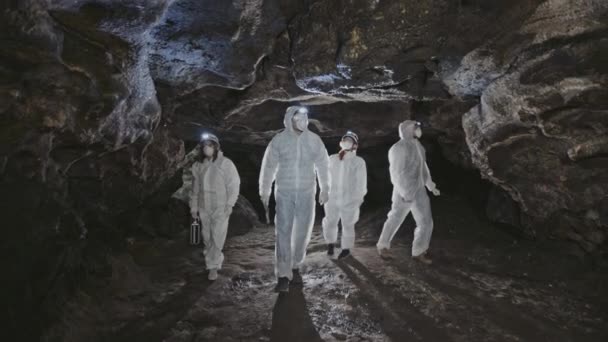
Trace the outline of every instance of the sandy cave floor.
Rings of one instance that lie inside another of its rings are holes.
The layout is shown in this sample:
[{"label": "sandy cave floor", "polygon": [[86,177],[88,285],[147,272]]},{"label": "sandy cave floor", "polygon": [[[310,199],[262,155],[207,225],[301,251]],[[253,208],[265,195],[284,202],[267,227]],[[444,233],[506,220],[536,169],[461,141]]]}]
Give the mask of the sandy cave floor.
[{"label": "sandy cave floor", "polygon": [[91,296],[82,294],[79,302],[88,302],[89,308],[72,313],[74,319],[87,316],[73,331],[74,337],[108,341],[471,341],[607,341],[608,337],[606,296],[602,292],[608,282],[606,272],[588,270],[571,257],[530,241],[520,241],[488,223],[458,199],[445,197],[434,202],[435,230],[431,251],[434,264],[427,266],[413,261],[409,255],[413,222],[407,221],[394,240],[392,260],[381,259],[376,253],[375,244],[388,208],[365,213],[357,228],[357,246],[351,257],[338,261],[326,255],[320,226],[315,226],[303,275],[304,287],[292,287],[289,293],[280,296],[273,291],[275,281],[273,271],[274,227],[265,225],[228,239],[225,250],[225,264],[218,280],[212,283],[206,279],[201,249],[187,245],[187,236],[174,240],[133,240],[130,255],[116,261],[116,275],[106,288]]}]

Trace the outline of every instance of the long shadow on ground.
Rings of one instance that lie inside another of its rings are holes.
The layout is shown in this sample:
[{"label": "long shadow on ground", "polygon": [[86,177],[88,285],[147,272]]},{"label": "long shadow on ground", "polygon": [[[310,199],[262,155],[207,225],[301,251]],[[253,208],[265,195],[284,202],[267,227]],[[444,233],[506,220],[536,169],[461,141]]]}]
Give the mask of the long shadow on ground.
[{"label": "long shadow on ground", "polygon": [[271,334],[271,342],[277,342],[282,341],[299,342],[297,341],[308,342],[323,341],[316,329],[309,313],[302,287],[292,287],[288,293],[281,293],[277,298],[273,311]]}]

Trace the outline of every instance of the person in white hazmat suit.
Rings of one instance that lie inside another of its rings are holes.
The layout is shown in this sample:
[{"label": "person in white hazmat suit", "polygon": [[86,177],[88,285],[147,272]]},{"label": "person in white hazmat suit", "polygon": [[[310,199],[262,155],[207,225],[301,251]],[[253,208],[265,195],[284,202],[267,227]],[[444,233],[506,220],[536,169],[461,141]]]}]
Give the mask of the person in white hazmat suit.
[{"label": "person in white hazmat suit", "polygon": [[391,241],[410,211],[411,211],[417,226],[414,232],[414,239],[412,247],[412,256],[417,260],[430,265],[431,261],[426,255],[430,242],[433,229],[433,221],[431,211],[430,200],[427,194],[426,188],[438,197],[440,193],[432,179],[426,161],[425,151],[418,139],[422,136],[421,126],[419,122],[408,120],[399,125],[400,141],[393,145],[389,151],[390,174],[392,183],[394,187],[392,197],[392,207],[389,213],[377,245],[378,252],[382,257],[387,257]]},{"label": "person in white hazmat suit", "polygon": [[337,259],[345,258],[350,255],[350,249],[354,247],[355,237],[355,225],[359,218],[360,209],[367,191],[367,171],[365,161],[356,155],[359,142],[358,136],[349,130],[343,137],[340,143],[341,151],[337,154],[332,155],[329,160],[330,176],[329,201],[325,205],[325,217],[322,224],[324,237],[328,247],[328,255],[333,256],[338,233],[338,224],[341,220],[342,227],[341,246],[342,250]]},{"label": "person in white hazmat suit", "polygon": [[262,163],[259,181],[259,192],[262,202],[267,210],[273,182],[275,182],[276,218],[275,272],[278,278],[278,282],[275,290],[279,292],[288,292],[290,282],[295,285],[302,285],[302,278],[300,272],[300,267],[304,261],[314,222],[315,211],[316,179],[318,179],[320,190],[319,201],[322,205],[327,202],[329,185],[328,158],[327,151],[320,137],[308,130],[308,111],[305,107],[292,106],[287,109],[284,120],[285,130],[275,136],[266,149]]},{"label": "person in white hazmat suit", "polygon": [[224,155],[220,148],[219,139],[214,134],[207,133],[202,135],[200,144],[202,155],[201,159],[193,164],[192,169],[193,181],[190,202],[191,214],[194,219],[200,219],[202,227],[202,234],[204,245],[203,249],[209,280],[216,280],[224,259],[222,251],[226,237],[230,215],[239,196],[240,178],[234,163]]}]

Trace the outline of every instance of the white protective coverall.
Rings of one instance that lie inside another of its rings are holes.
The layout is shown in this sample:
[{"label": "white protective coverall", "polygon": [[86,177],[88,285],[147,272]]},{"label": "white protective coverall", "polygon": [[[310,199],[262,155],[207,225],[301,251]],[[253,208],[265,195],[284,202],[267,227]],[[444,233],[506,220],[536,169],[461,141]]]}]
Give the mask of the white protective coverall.
[{"label": "white protective coverall", "polygon": [[377,245],[377,249],[389,249],[391,240],[411,210],[417,226],[414,232],[414,239],[412,247],[412,255],[416,257],[426,252],[429,246],[433,228],[433,222],[429,198],[425,187],[432,191],[436,191],[436,186],[431,177],[426,161],[424,148],[415,136],[416,122],[408,120],[399,125],[399,131],[401,140],[392,146],[389,152],[390,174],[393,185],[392,206]]},{"label": "white protective coverall", "polygon": [[292,269],[299,269],[305,258],[307,246],[309,242],[314,222],[315,212],[316,178],[318,178],[321,194],[326,193],[329,187],[328,156],[327,151],[320,137],[306,128],[298,135],[293,127],[292,120],[299,107],[292,106],[287,109],[284,120],[285,130],[275,136],[267,147],[262,163],[259,184],[259,191],[262,199],[269,198],[272,190],[272,184],[275,183],[276,214],[275,218],[276,232],[275,259],[275,272],[278,278],[285,277],[292,279]]},{"label": "white protective coverall", "polygon": [[202,235],[204,243],[204,253],[207,270],[221,269],[224,256],[222,252],[226,237],[230,215],[239,195],[240,178],[236,168],[232,161],[224,156],[220,150],[215,162],[208,158],[201,162],[194,163],[192,167],[193,182],[190,200],[190,209],[198,211],[202,226]]},{"label": "white protective coverall", "polygon": [[355,225],[359,219],[360,207],[367,192],[367,173],[365,161],[356,155],[356,151],[347,151],[341,161],[338,153],[331,156],[329,161],[330,171],[330,181],[329,200],[325,206],[325,217],[323,221],[323,231],[326,242],[332,244],[337,241],[338,229],[338,224],[341,220],[342,226],[341,249],[349,249],[354,247],[355,235]]}]

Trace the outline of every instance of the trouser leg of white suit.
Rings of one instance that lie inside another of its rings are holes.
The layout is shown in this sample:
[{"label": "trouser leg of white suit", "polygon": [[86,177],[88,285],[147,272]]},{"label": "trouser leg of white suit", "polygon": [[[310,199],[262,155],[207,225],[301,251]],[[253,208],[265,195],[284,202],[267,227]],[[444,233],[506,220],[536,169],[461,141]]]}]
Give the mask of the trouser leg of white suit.
[{"label": "trouser leg of white suit", "polygon": [[206,269],[221,269],[224,258],[222,250],[226,239],[229,218],[223,215],[213,214],[206,214],[204,213],[201,215],[202,231],[204,246],[203,252],[205,257]]},{"label": "trouser leg of white suit", "polygon": [[343,207],[340,212],[342,226],[341,249],[350,249],[354,247],[355,237],[355,225],[359,218],[360,210],[358,206],[353,207],[352,206],[348,207]]},{"label": "trouser leg of white suit", "polygon": [[338,230],[338,224],[340,220],[340,213],[339,208],[334,202],[330,202],[324,206],[325,217],[322,222],[323,232],[326,243],[330,244],[334,244],[337,242]]},{"label": "trouser leg of white suit", "polygon": [[201,225],[201,229],[203,244],[203,254],[205,257],[205,262],[207,267],[207,255],[209,254],[209,250],[211,245],[211,214],[199,211],[200,215]]},{"label": "trouser leg of white suit", "polygon": [[380,237],[376,247],[379,249],[386,249],[390,248],[390,244],[394,236],[402,224],[410,210],[414,202],[407,202],[403,201],[401,197],[394,194],[392,206],[385,223]]},{"label": "trouser leg of white suit", "polygon": [[315,191],[308,192],[301,192],[296,195],[294,224],[292,240],[293,248],[292,269],[299,269],[303,263],[306,255],[306,250],[310,240],[315,218]]},{"label": "trouser leg of white suit", "polygon": [[292,233],[294,225],[294,218],[296,209],[295,196],[288,194],[283,194],[279,192],[275,192],[276,210],[275,222],[276,228],[275,233],[276,237],[275,242],[275,273],[278,278],[285,277],[292,278]]},{"label": "trouser leg of white suit", "polygon": [[424,253],[428,250],[433,230],[433,222],[429,197],[424,187],[417,195],[411,209],[413,216],[417,226],[414,232],[414,240],[412,246],[412,256],[418,256]]}]

